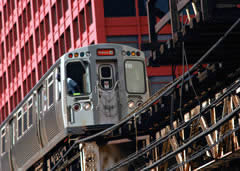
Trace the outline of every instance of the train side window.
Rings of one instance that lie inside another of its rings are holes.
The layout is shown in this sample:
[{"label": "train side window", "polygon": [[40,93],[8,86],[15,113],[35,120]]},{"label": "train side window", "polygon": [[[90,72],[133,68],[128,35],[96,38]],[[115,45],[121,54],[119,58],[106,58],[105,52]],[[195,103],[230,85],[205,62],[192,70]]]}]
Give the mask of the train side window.
[{"label": "train side window", "polygon": [[33,123],[33,107],[32,103],[33,105],[32,97],[28,102],[28,127],[31,127]]},{"label": "train side window", "polygon": [[10,130],[9,128],[10,134],[10,142],[11,148],[15,143],[15,118],[14,118],[9,122]]},{"label": "train side window", "polygon": [[49,78],[48,76],[48,107],[50,108],[53,104],[53,76],[52,74]]},{"label": "train side window", "polygon": [[112,89],[113,87],[113,69],[111,65],[101,65],[100,68],[100,83],[102,88],[107,90],[108,89]]},{"label": "train side window", "polygon": [[17,126],[18,130],[18,139],[22,134],[22,114],[21,110],[20,110],[17,115],[17,120],[18,128]]},{"label": "train side window", "polygon": [[42,99],[42,95],[43,87],[41,87],[38,93],[38,109],[41,114],[42,110],[42,106],[43,104]]},{"label": "train side window", "polygon": [[60,100],[61,98],[61,81],[60,74],[61,76],[60,72],[60,68],[58,68],[55,73],[56,82],[55,86],[56,94],[56,101]]},{"label": "train side window", "polygon": [[26,131],[28,127],[27,128],[28,118],[28,108],[27,103],[26,103],[23,108],[23,112],[24,110],[23,115],[23,132],[25,132]]},{"label": "train side window", "polygon": [[1,150],[2,154],[6,152],[5,139],[6,141],[6,131],[5,126],[3,129],[2,127],[1,134]]}]

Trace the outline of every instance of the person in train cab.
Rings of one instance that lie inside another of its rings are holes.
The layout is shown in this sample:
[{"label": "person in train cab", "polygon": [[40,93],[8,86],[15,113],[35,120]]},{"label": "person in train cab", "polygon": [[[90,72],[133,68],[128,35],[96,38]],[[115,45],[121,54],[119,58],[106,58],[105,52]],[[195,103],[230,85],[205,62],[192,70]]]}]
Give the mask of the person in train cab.
[{"label": "person in train cab", "polygon": [[76,81],[75,81],[69,77],[67,79],[67,89],[69,94],[79,93],[80,92],[80,88]]}]

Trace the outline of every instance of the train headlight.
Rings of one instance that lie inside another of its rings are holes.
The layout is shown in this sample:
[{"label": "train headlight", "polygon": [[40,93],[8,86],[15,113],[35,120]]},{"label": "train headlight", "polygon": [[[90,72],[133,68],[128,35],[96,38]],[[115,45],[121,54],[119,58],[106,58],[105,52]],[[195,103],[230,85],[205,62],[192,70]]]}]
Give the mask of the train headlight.
[{"label": "train headlight", "polygon": [[129,109],[133,109],[135,106],[134,102],[133,101],[129,101],[128,103],[128,107]]},{"label": "train headlight", "polygon": [[78,103],[75,103],[72,108],[73,108],[74,111],[78,111],[81,107],[82,106]]},{"label": "train headlight", "polygon": [[85,110],[87,111],[91,109],[91,103],[89,102],[87,102],[83,104],[84,111]]}]

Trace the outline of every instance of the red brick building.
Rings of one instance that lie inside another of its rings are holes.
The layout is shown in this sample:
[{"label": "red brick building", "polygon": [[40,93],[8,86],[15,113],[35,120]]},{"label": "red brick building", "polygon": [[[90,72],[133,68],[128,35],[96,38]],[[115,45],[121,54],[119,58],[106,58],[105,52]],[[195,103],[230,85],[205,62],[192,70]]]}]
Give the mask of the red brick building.
[{"label": "red brick building", "polygon": [[[60,56],[66,52],[85,45],[108,42],[127,44],[139,48],[141,47],[141,43],[148,40],[148,29],[146,11],[144,5],[144,0],[50,0],[1,0],[0,3],[0,110],[1,122],[5,119],[16,106],[24,97],[48,69]],[[153,80],[153,84],[158,82],[158,76],[166,77],[167,82],[169,78],[170,68],[166,67],[158,68],[152,68],[148,67],[148,74]],[[168,39],[169,29],[168,25],[162,32],[163,35],[159,36],[159,39]]]}]

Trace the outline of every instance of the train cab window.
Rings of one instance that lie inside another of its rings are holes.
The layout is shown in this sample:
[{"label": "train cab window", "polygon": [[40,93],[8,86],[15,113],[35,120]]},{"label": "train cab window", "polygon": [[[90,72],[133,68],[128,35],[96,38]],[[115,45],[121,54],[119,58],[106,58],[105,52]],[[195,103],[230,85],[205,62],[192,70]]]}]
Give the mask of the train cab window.
[{"label": "train cab window", "polygon": [[48,107],[52,106],[53,102],[53,76],[51,75],[48,79]]},{"label": "train cab window", "polygon": [[19,110],[17,118],[18,128],[18,136],[19,138],[22,134],[22,112],[20,111]]},{"label": "train cab window", "polygon": [[33,123],[33,104],[32,106],[33,103],[31,98],[28,102],[28,110],[29,114],[28,119],[28,125],[30,128]]},{"label": "train cab window", "polygon": [[137,61],[129,60],[125,62],[125,69],[126,85],[128,93],[145,93],[146,89],[145,80],[144,63],[140,61]]},{"label": "train cab window", "polygon": [[113,70],[111,65],[101,65],[99,69],[100,69],[100,83],[102,88],[107,90],[108,89],[112,89],[113,85]]},{"label": "train cab window", "polygon": [[6,152],[5,139],[6,141],[6,131],[5,126],[1,131],[1,151],[2,153]]},{"label": "train cab window", "polygon": [[78,62],[72,62],[68,63],[66,67],[67,71],[67,79],[66,77],[67,85],[67,91],[69,95],[74,96],[85,95],[90,94],[91,90],[90,85],[90,81],[89,66],[88,62],[84,61],[80,61]]}]

